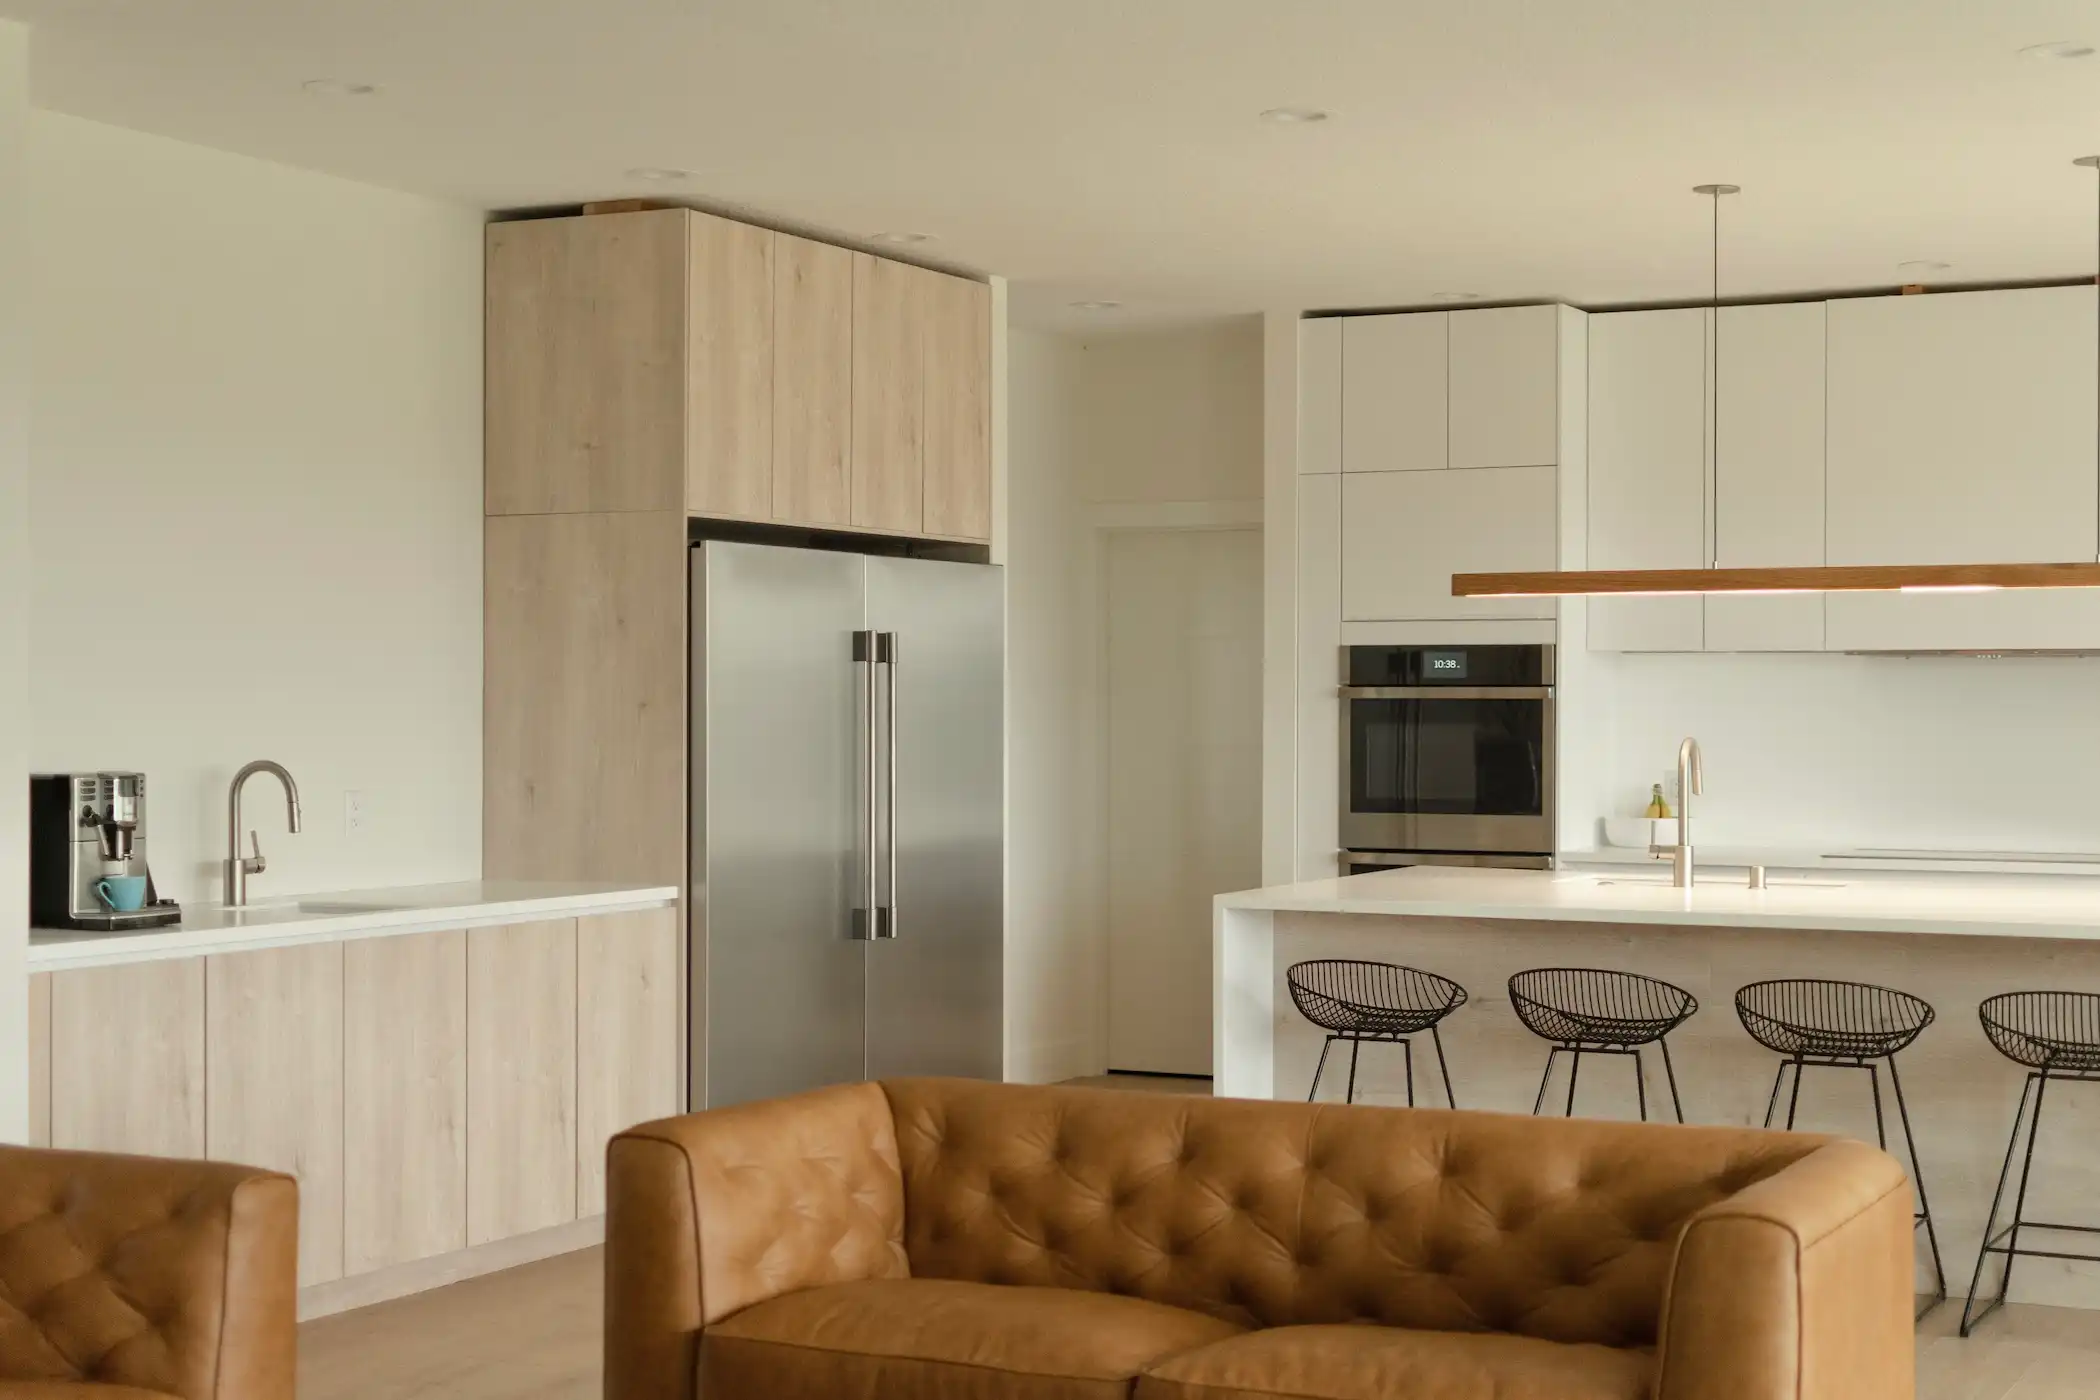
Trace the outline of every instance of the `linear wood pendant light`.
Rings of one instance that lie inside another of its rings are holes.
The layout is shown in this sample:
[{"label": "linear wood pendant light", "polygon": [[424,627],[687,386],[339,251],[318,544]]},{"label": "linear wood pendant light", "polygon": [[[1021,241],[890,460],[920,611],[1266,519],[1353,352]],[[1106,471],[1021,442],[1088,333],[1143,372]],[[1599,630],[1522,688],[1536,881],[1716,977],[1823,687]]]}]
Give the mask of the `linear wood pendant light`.
[{"label": "linear wood pendant light", "polygon": [[[2035,563],[1781,567],[1500,572],[1454,574],[1452,596],[1473,598],[1567,596],[1663,596],[1717,594],[1772,594],[1867,591],[1930,593],[1988,592],[1997,590],[2100,588],[2100,562]],[[1720,195],[1738,193],[1738,186],[1701,185],[1695,191],[1714,199],[1714,377],[1717,401],[1719,372],[1718,215]],[[2100,172],[2100,154],[2078,158],[2073,164]],[[2096,416],[2096,468],[2100,468],[2100,416]],[[1718,423],[1712,425],[1715,459],[1718,455]],[[2100,212],[2096,212],[2096,236],[2100,236]],[[2096,313],[2100,313],[2100,290],[2096,290]]]}]

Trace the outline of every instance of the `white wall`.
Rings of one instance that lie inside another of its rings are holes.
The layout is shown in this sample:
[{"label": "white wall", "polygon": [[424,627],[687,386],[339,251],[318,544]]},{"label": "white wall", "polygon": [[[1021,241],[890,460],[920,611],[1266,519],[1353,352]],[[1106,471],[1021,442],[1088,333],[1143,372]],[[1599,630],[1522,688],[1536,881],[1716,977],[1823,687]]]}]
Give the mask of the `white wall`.
[{"label": "white wall", "polygon": [[29,766],[30,693],[27,674],[31,568],[28,521],[30,477],[28,447],[30,329],[24,307],[32,284],[27,254],[25,153],[28,125],[28,30],[18,24],[0,22],[0,778],[10,785],[0,789],[0,1140],[25,1141],[28,1133],[28,1035],[25,964],[27,929],[27,789],[24,775]]},{"label": "white wall", "polygon": [[1009,802],[1008,1067],[1013,1079],[1049,1080],[1099,1072],[1106,1067],[1105,774],[1102,558],[1105,535],[1118,528],[1190,528],[1260,520],[1262,487],[1261,322],[1251,317],[1197,327],[1086,337],[1012,330],[1008,345]]},{"label": "white wall", "polygon": [[1686,734],[1699,737],[1705,754],[1705,795],[1694,804],[1698,844],[1830,848],[1857,846],[2100,852],[2100,659],[1721,655],[1627,655],[1594,657],[1589,681],[1598,689],[1588,713],[1607,716],[1604,803],[1619,816],[1636,814],[1651,784],[1673,774],[1677,744]]},{"label": "white wall", "polygon": [[[244,760],[281,759],[303,787],[306,832],[289,838],[274,783],[251,784],[247,814],[271,863],[253,895],[477,877],[480,868],[481,218],[475,211],[41,111],[30,122],[31,225],[35,263],[30,767],[138,769],[148,774],[154,866],[164,891],[186,901],[218,899],[227,780]],[[344,792],[368,794],[367,829],[345,834]]]}]

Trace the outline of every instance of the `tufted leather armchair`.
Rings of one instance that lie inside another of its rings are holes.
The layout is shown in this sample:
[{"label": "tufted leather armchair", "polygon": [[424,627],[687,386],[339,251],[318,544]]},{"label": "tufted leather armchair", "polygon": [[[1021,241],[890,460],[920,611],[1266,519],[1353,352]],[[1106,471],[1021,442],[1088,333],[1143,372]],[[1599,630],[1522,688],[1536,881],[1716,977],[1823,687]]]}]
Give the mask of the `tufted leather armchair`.
[{"label": "tufted leather armchair", "polygon": [[642,1125],[609,1146],[606,1400],[902,1400],[1272,1400],[1907,1400],[1912,1394],[1912,1202],[1907,1177],[1890,1157],[1861,1143],[1770,1132],[912,1080],[844,1087]]},{"label": "tufted leather armchair", "polygon": [[0,1400],[291,1400],[295,1382],[297,1187],[289,1176],[226,1164],[0,1146]]}]

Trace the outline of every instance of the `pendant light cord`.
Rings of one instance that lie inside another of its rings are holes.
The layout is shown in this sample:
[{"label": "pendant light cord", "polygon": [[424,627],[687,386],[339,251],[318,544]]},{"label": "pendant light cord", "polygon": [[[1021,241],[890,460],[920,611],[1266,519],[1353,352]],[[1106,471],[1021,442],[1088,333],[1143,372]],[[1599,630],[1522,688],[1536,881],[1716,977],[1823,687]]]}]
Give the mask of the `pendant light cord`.
[{"label": "pendant light cord", "polygon": [[1713,530],[1710,557],[1713,568],[1719,566],[1720,469],[1718,452],[1720,314],[1718,298],[1719,211],[1723,189],[1717,185],[1712,194],[1711,243],[1712,389],[1712,401],[1710,417],[1713,491]]}]

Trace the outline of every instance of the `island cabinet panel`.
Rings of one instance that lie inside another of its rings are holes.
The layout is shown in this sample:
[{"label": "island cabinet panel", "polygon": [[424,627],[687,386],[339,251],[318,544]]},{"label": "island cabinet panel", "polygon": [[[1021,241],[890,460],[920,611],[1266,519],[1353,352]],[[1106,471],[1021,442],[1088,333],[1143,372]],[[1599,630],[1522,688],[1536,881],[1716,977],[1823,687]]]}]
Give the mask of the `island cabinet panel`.
[{"label": "island cabinet panel", "polygon": [[774,235],[771,231],[704,214],[692,213],[687,282],[687,508],[696,513],[763,520],[771,515],[774,393]]},{"label": "island cabinet panel", "polygon": [[299,1181],[299,1276],[302,1286],[338,1278],[344,1273],[344,1135],[343,944],[327,943],[205,957],[206,1154],[217,1160],[241,1162],[291,1173]]},{"label": "island cabinet panel", "polygon": [[924,532],[930,535],[971,540],[989,540],[992,525],[990,411],[990,289],[985,284],[951,276],[928,275],[923,282],[927,303],[924,352]]},{"label": "island cabinet panel", "polygon": [[637,1123],[678,1113],[682,1039],[677,910],[666,909],[581,918],[577,928],[577,1215],[588,1216],[605,1211],[605,1146],[612,1135]]},{"label": "island cabinet panel", "polygon": [[774,306],[771,506],[773,518],[784,523],[843,526],[853,523],[849,466],[853,392],[853,289],[855,254],[849,250],[783,234],[777,235],[773,268]]},{"label": "island cabinet panel", "polygon": [[51,974],[35,974],[29,978],[29,1145],[51,1146],[51,1067],[50,1050]]},{"label": "island cabinet panel", "polygon": [[683,294],[688,270],[690,210],[664,210],[574,218],[517,220],[490,225],[486,245],[485,398],[485,501],[489,515],[679,509],[686,495],[687,299]]},{"label": "island cabinet panel", "polygon": [[345,1272],[356,1274],[462,1249],[467,1243],[467,932],[454,930],[353,941],[344,948]]},{"label": "island cabinet panel", "polygon": [[469,1244],[478,1244],[562,1224],[577,1217],[577,939],[575,919],[470,929],[468,936],[468,1132],[467,1203]]},{"label": "island cabinet panel", "polygon": [[925,449],[924,342],[928,303],[925,281],[938,275],[913,266],[856,253],[853,290],[853,389],[851,441],[852,521],[855,526],[888,533],[919,534],[924,526]]},{"label": "island cabinet panel", "polygon": [[51,977],[51,1141],[58,1148],[195,1158],[206,1155],[205,970],[203,959],[182,959],[63,971]]}]

